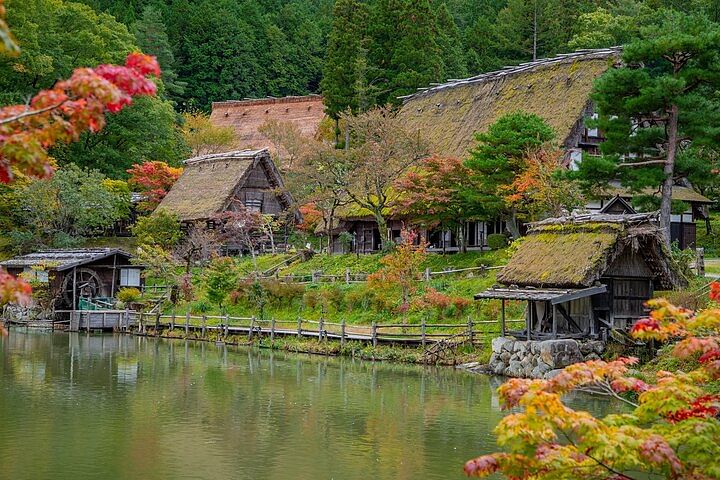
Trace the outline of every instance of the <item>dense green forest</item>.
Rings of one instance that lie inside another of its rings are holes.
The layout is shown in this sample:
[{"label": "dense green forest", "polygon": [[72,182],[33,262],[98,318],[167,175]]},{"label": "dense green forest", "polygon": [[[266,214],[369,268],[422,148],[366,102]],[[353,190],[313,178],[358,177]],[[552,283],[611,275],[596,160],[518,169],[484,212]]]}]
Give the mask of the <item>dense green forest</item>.
[{"label": "dense green forest", "polygon": [[76,67],[120,62],[129,51],[140,50],[157,56],[163,71],[159,96],[140,99],[132,107],[109,117],[108,126],[98,135],[85,134],[81,141],[55,148],[52,153],[61,166],[69,164],[98,169],[111,178],[127,178],[126,171],[133,164],[148,160],[161,160],[174,165],[191,153],[177,126],[183,122],[180,111],[209,110],[211,102],[229,99],[323,93],[328,114],[335,118],[348,108],[356,113],[386,103],[399,103],[398,98],[430,83],[462,77],[579,48],[612,46],[632,40],[646,19],[661,7],[705,13],[713,22],[720,18],[720,3],[716,0],[619,0],[609,1],[587,0],[215,0],[7,0],[7,20],[21,48],[20,57],[0,57],[0,104],[23,103],[39,90],[67,77]]}]

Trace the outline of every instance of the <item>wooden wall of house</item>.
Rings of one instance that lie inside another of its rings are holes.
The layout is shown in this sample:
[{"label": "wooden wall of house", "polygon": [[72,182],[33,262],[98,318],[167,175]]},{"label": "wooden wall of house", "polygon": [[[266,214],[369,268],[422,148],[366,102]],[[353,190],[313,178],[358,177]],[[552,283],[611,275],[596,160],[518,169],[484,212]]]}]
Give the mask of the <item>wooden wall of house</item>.
[{"label": "wooden wall of house", "polygon": [[249,173],[244,183],[235,191],[234,196],[236,199],[248,208],[260,204],[260,213],[275,215],[285,211],[273,190],[274,188],[269,181],[266,173],[259,162]]}]

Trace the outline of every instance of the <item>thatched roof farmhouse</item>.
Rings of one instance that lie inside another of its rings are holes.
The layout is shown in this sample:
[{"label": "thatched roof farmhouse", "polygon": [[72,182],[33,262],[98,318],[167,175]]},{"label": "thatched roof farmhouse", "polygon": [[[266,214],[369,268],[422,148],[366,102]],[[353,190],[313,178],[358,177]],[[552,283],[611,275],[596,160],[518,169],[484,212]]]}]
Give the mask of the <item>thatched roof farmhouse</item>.
[{"label": "thatched roof farmhouse", "polygon": [[278,214],[290,208],[293,199],[284,187],[283,180],[271,158],[268,149],[261,150],[246,150],[200,156],[185,161],[185,168],[182,175],[159,205],[158,210],[164,210],[178,216],[182,222],[206,221],[214,215],[231,208],[237,201],[247,208],[266,214]]},{"label": "thatched roof farmhouse", "polygon": [[242,149],[260,149],[264,148],[275,149],[273,143],[263,134],[258,129],[268,121],[288,122],[297,127],[302,134],[310,138],[316,135],[320,124],[325,116],[322,95],[308,95],[306,96],[293,96],[278,98],[273,97],[257,99],[233,100],[218,102],[213,102],[210,119],[214,125],[231,127],[235,130],[238,147]]},{"label": "thatched roof farmhouse", "polygon": [[554,130],[566,150],[582,148],[584,143],[595,144],[593,134],[597,135],[597,131],[588,131],[584,125],[584,118],[592,114],[590,95],[594,81],[619,59],[619,49],[584,50],[527,63],[459,80],[452,80],[440,85],[435,85],[404,98],[404,104],[400,113],[411,129],[420,130],[442,154],[464,157],[474,144],[474,133],[484,131],[502,115],[520,110],[536,114],[545,119]]},{"label": "thatched roof farmhouse", "polygon": [[686,285],[686,280],[673,262],[662,241],[654,214],[590,214],[550,219],[530,224],[528,235],[521,239],[516,251],[497,277],[501,285],[475,295],[475,299],[528,300],[525,331],[520,335],[531,337],[555,336],[559,335],[580,337],[601,335],[604,330],[630,327],[637,319],[646,315],[645,302],[652,297],[655,289],[669,290]]}]

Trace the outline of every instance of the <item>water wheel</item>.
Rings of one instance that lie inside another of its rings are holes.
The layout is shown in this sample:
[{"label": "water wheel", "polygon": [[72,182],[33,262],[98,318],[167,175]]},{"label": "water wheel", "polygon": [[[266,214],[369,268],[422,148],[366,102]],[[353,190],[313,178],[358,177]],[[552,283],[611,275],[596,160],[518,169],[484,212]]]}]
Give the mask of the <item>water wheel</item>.
[{"label": "water wheel", "polygon": [[75,287],[73,293],[73,275],[70,271],[64,278],[61,289],[62,298],[67,305],[73,306],[73,298],[94,298],[102,295],[104,289],[104,285],[99,275],[94,270],[86,268],[78,268],[75,274]]}]

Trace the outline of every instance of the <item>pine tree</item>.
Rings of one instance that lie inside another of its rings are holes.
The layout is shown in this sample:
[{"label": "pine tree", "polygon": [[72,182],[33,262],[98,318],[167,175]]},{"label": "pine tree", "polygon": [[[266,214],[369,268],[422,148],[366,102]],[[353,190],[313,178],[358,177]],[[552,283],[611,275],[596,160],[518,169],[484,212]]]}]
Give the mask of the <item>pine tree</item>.
[{"label": "pine tree", "polygon": [[162,78],[168,93],[172,96],[183,94],[186,83],[180,82],[174,69],[175,65],[175,59],[171,47],[163,20],[161,12],[153,6],[147,6],[143,9],[141,17],[135,24],[134,31],[137,44],[144,53],[155,55],[162,69]]},{"label": "pine tree", "polygon": [[364,50],[366,24],[368,19],[367,5],[357,0],[338,0],[335,4],[333,11],[333,25],[329,37],[321,87],[327,114],[336,121],[340,113],[349,109],[355,114],[361,109],[357,86],[364,83],[364,79],[359,78],[358,64],[366,54]]},{"label": "pine tree", "polygon": [[649,188],[661,190],[660,221],[667,246],[670,242],[672,188],[677,178],[691,175],[693,166],[698,162],[688,161],[676,163],[681,156],[692,155],[693,149],[716,146],[717,126],[720,122],[720,100],[716,93],[720,85],[720,27],[703,16],[660,10],[655,24],[641,28],[641,38],[626,46],[623,55],[625,67],[610,70],[597,81],[593,97],[600,115],[598,126],[608,139],[601,146],[603,156],[599,158],[588,157],[583,160],[577,175],[589,185],[602,185],[609,180],[617,179],[635,192]]}]

